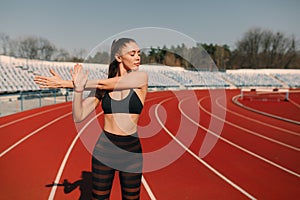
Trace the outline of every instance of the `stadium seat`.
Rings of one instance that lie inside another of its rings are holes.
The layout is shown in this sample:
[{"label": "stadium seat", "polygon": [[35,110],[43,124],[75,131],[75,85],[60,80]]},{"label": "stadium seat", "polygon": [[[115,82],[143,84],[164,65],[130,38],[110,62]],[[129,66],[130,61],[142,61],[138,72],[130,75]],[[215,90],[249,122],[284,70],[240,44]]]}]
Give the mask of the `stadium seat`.
[{"label": "stadium seat", "polygon": [[[140,70],[148,73],[149,79],[149,87],[166,88],[222,88],[233,87],[237,88],[248,87],[273,87],[280,88],[286,85],[290,87],[300,87],[299,70],[295,73],[288,73],[281,71],[274,73],[267,73],[263,71],[258,71],[228,70],[224,72],[196,71],[190,71],[177,67],[157,65],[141,65]],[[25,59],[5,56],[0,56],[0,71],[1,75],[0,80],[1,85],[0,89],[0,93],[8,93],[26,91],[38,91],[40,90],[39,86],[35,84],[33,80],[35,75],[51,76],[49,70],[53,69],[64,79],[71,80],[70,70],[74,65],[76,63],[68,62],[56,62]],[[89,72],[89,79],[103,79],[107,78],[108,70],[108,65],[104,64],[99,64],[83,63],[83,65]]]}]

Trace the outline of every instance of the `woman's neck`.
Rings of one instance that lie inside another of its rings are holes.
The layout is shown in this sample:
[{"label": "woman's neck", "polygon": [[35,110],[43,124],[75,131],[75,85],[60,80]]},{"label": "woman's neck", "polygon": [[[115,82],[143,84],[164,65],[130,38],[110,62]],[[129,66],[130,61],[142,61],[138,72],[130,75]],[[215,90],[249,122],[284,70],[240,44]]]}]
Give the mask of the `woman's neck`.
[{"label": "woman's neck", "polygon": [[121,63],[119,67],[120,69],[120,76],[122,76],[128,73],[128,72]]}]

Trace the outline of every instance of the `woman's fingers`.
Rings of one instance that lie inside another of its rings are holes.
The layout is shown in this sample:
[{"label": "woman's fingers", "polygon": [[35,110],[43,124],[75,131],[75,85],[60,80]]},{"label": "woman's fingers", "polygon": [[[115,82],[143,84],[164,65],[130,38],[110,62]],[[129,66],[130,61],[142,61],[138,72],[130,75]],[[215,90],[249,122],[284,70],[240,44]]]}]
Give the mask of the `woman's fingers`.
[{"label": "woman's fingers", "polygon": [[52,75],[55,76],[59,77],[58,73],[56,73],[52,68],[49,70]]},{"label": "woman's fingers", "polygon": [[40,88],[48,88],[48,85],[49,81],[46,77],[42,77],[40,78],[35,78],[35,80],[34,80],[36,84],[38,84]]},{"label": "woman's fingers", "polygon": [[48,78],[46,77],[40,76],[36,76],[34,79],[35,83],[39,84],[43,84],[47,82],[48,80]]},{"label": "woman's fingers", "polygon": [[78,63],[74,65],[73,69],[70,69],[70,73],[72,76],[73,78],[74,76],[74,75],[78,73]]},{"label": "woman's fingers", "polygon": [[71,71],[69,71],[73,79],[73,74],[74,74],[72,69],[69,70]]},{"label": "woman's fingers", "polygon": [[52,69],[49,70],[52,75],[51,77],[42,76],[40,75],[36,75],[34,78],[34,82],[39,85],[40,88],[58,88],[61,80],[61,78],[57,72]]},{"label": "woman's fingers", "polygon": [[75,73],[79,73],[81,71],[82,67],[82,65],[77,63],[77,64],[74,65],[74,71]]},{"label": "woman's fingers", "polygon": [[70,73],[73,74],[78,74],[83,70],[83,66],[82,65],[77,63],[77,64],[74,65],[74,69],[72,70],[71,68]]}]

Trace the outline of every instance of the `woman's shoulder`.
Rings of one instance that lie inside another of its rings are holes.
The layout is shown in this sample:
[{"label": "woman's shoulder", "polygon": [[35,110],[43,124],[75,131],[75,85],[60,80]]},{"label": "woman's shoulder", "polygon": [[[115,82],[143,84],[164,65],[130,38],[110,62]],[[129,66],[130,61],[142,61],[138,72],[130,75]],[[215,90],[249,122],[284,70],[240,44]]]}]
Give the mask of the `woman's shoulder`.
[{"label": "woman's shoulder", "polygon": [[148,83],[148,74],[146,72],[142,71],[135,71],[129,74],[133,77],[130,77],[134,79],[132,80],[140,80],[144,82],[145,84]]},{"label": "woman's shoulder", "polygon": [[144,71],[131,71],[133,72],[129,73],[129,75],[134,76],[139,76],[141,78],[148,78],[148,74]]}]

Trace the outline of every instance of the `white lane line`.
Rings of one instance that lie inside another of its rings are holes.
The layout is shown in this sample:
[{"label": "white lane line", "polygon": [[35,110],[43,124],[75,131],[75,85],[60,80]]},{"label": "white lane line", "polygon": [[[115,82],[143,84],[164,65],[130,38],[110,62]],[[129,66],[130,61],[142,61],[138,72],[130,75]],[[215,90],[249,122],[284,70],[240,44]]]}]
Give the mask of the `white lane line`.
[{"label": "white lane line", "polygon": [[[71,106],[69,105],[63,105],[65,106],[61,106],[50,109],[48,109],[44,111],[29,115],[25,116],[27,117],[20,118],[16,120],[8,122],[4,124],[0,125],[0,128],[3,128],[10,125],[26,119],[36,116],[52,111],[53,111],[66,107]],[[152,100],[150,101],[155,100],[161,98],[161,97],[156,98],[158,97],[154,98],[152,98],[148,99],[148,101]]]},{"label": "white lane line", "polygon": [[156,200],[156,198],[153,193],[150,187],[146,181],[143,175],[142,178],[142,182],[145,188],[148,193],[149,196],[151,200]]},{"label": "white lane line", "polygon": [[[240,192],[246,196],[251,199],[256,199],[255,197],[250,194],[246,191],[236,184],[219,172],[206,162],[200,158],[193,152],[183,144],[168,130],[160,119],[158,115],[158,107],[163,103],[169,100],[170,99],[165,99],[158,104],[155,109],[155,114],[157,119],[159,123],[166,132],[184,149],[191,155],[201,163],[218,176],[233,187]],[[178,107],[180,110],[181,111],[180,107],[181,101],[178,106]]]},{"label": "white lane line", "polygon": [[204,130],[208,133],[212,134],[213,135],[223,141],[245,152],[273,166],[282,170],[299,178],[300,178],[300,174],[297,173],[284,167],[269,160],[263,157],[248,150],[228,140],[208,129],[196,122],[184,113],[180,107],[182,100],[179,104],[179,108],[182,114],[194,124]]},{"label": "white lane line", "polygon": [[[104,113],[102,112],[100,112],[86,123],[81,129],[73,140],[67,151],[61,164],[55,179],[54,182],[55,183],[59,183],[60,180],[64,169],[68,159],[71,153],[71,152],[80,136],[85,129],[99,116]],[[48,198],[48,200],[52,200],[54,197],[57,189],[57,185],[54,185],[52,188]]]},{"label": "white lane line", "polygon": [[256,123],[262,124],[262,125],[270,127],[274,129],[276,129],[283,132],[287,132],[286,133],[298,136],[300,136],[300,133],[289,130],[273,125],[266,123],[262,121],[257,120],[253,118],[248,117],[239,113],[233,111],[229,109],[224,107],[224,106],[220,104],[218,100],[220,99],[218,99],[217,98],[216,103],[219,107],[223,109],[227,112],[231,113],[235,115]]},{"label": "white lane line", "polygon": [[290,99],[289,98],[289,102],[290,102],[298,108],[300,108],[300,105],[298,104],[294,101]]},{"label": "white lane line", "polygon": [[[142,176],[142,183],[144,186],[151,200],[156,200],[156,198],[149,185],[146,180],[144,176]],[[158,98],[153,98],[147,100],[149,101],[151,101],[162,98],[160,97]]]},{"label": "white lane line", "polygon": [[235,104],[241,107],[251,111],[257,113],[270,117],[284,121],[299,125],[300,125],[300,122],[295,120],[290,119],[283,117],[275,115],[265,112],[255,109],[252,108],[244,105],[242,103],[238,102],[237,98],[241,96],[239,95],[237,95],[233,97],[232,100]]},{"label": "white lane line", "polygon": [[209,115],[214,117],[225,123],[229,124],[229,125],[246,132],[248,133],[264,139],[282,146],[289,148],[293,150],[300,151],[300,149],[291,145],[284,143],[274,139],[268,137],[260,134],[258,133],[245,128],[238,125],[229,121],[225,120],[221,118],[216,115],[215,115],[208,111],[201,105],[201,100],[202,102],[205,98],[209,98],[207,96],[202,98],[201,98],[198,103],[198,105],[200,108],[201,109]]},{"label": "white lane line", "polygon": [[[102,111],[86,123],[78,133],[72,142],[68,150],[67,151],[63,160],[56,176],[54,183],[59,183],[60,180],[64,169],[71,152],[80,136],[82,133],[92,122],[93,121],[102,114],[103,114],[103,111]],[[155,198],[150,188],[145,179],[144,178],[144,182],[142,178],[142,180],[144,185],[151,199],[155,200]],[[57,185],[54,185],[52,188],[48,198],[48,200],[53,200],[57,189]],[[152,100],[154,100],[158,98],[153,98]],[[151,101],[149,100],[147,100],[147,101]]]},{"label": "white lane line", "polygon": [[47,123],[47,124],[44,125],[32,132],[27,135],[11,146],[5,150],[0,154],[0,157],[4,156],[7,153],[23,142],[29,138],[43,129],[60,120],[63,118],[69,116],[67,115],[71,115],[72,112],[70,112],[57,118],[52,121]]},{"label": "white lane line", "polygon": [[[297,102],[293,101],[289,96],[289,100],[288,98],[289,102],[290,102],[298,108],[300,108],[300,106]],[[295,93],[300,93],[300,91],[290,91],[290,94]]]},{"label": "white lane line", "polygon": [[4,124],[0,125],[0,128],[3,128],[10,125],[21,121],[32,117],[47,113],[48,112],[49,112],[63,108],[68,106],[70,105],[63,105],[65,106],[61,106],[50,109],[48,109],[44,111],[29,115],[25,116],[27,117],[20,118],[16,120],[8,122]]}]

